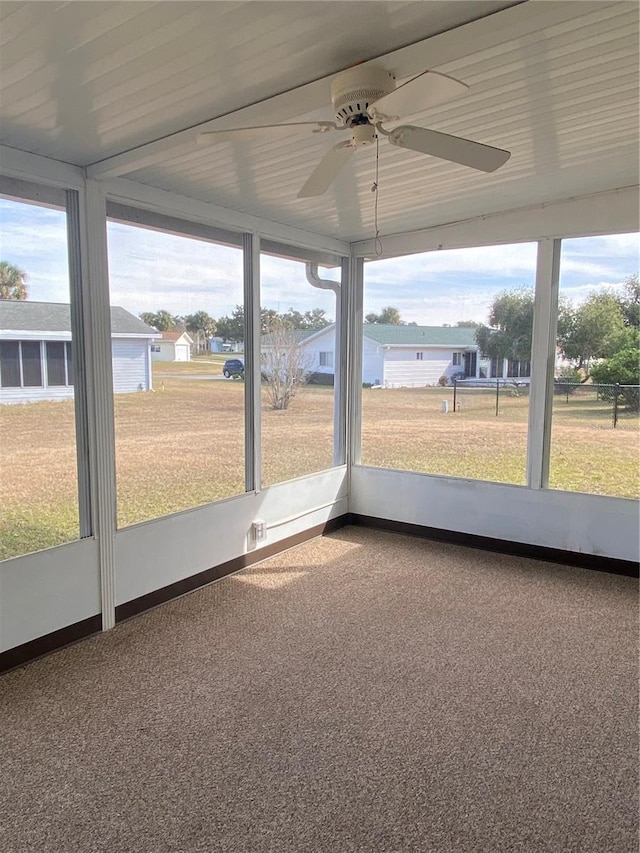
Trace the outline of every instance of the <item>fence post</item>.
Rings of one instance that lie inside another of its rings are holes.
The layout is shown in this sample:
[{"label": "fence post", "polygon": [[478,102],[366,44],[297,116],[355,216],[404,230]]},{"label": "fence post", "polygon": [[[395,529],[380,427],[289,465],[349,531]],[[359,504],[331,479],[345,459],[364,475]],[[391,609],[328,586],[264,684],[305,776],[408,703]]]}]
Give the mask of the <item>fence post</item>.
[{"label": "fence post", "polygon": [[457,406],[456,402],[457,398],[457,379],[454,379],[453,386],[453,409],[454,413],[457,412]]},{"label": "fence post", "polygon": [[620,391],[620,384],[616,382],[614,389],[614,396],[613,419],[613,428],[616,428],[617,424],[618,414],[618,399]]},{"label": "fence post", "polygon": [[495,413],[496,417],[498,417],[499,411],[499,378],[496,378],[496,402]]}]

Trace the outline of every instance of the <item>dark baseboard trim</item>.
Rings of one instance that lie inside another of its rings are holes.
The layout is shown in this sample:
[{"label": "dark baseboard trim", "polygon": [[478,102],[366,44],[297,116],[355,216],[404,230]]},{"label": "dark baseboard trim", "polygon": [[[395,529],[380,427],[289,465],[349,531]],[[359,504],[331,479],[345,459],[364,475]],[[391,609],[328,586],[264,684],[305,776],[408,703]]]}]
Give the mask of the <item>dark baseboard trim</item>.
[{"label": "dark baseboard trim", "polygon": [[472,534],[429,527],[410,523],[350,513],[348,523],[355,525],[383,530],[490,551],[524,557],[637,578],[639,577],[639,567],[636,562],[569,551],[541,546],[498,539]]},{"label": "dark baseboard trim", "polygon": [[[351,525],[383,530],[480,549],[638,578],[639,566],[634,562],[497,539],[476,535],[351,513],[347,513],[282,540],[214,567],[118,606],[116,610],[116,622],[121,622],[165,602],[194,590],[315,537]],[[0,653],[0,673],[22,666],[31,661],[100,632],[103,618],[98,614]]]},{"label": "dark baseboard trim", "polygon": [[161,604],[199,588],[258,562],[318,536],[341,528],[348,524],[348,513],[264,547],[240,556],[227,562],[193,575],[120,605],[116,607],[116,624]]},{"label": "dark baseboard trim", "polygon": [[22,666],[31,661],[100,632],[102,625],[102,616],[98,614],[90,617],[0,653],[0,673]]},{"label": "dark baseboard trim", "polygon": [[[214,581],[317,536],[337,530],[348,523],[348,514],[338,517],[277,542],[187,578],[116,607],[116,623],[132,617],[149,609]],[[22,666],[36,659],[100,632],[102,627],[102,616],[98,614],[8,650],[0,653],[0,673]]]}]

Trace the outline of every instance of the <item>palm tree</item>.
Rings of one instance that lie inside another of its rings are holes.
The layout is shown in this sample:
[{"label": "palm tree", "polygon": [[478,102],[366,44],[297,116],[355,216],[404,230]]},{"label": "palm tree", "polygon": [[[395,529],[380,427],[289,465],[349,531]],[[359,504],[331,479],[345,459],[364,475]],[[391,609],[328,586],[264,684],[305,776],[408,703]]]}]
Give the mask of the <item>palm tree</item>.
[{"label": "palm tree", "polygon": [[28,274],[18,267],[3,260],[0,264],[0,300],[19,300],[23,301],[27,299],[27,289],[26,282]]}]

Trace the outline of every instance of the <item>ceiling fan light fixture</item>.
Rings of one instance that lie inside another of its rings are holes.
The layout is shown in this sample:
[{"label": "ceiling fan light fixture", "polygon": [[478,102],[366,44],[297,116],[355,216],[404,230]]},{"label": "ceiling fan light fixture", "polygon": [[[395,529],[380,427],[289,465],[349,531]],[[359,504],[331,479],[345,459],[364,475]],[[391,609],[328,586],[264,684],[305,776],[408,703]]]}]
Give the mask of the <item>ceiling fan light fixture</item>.
[{"label": "ceiling fan light fixture", "polygon": [[385,69],[374,65],[361,65],[350,68],[339,74],[332,80],[330,90],[331,99],[335,112],[336,122],[350,127],[354,119],[367,113],[369,106],[395,89],[395,77]]},{"label": "ceiling fan light fixture", "polygon": [[362,123],[351,126],[353,146],[357,148],[372,144],[377,140],[376,129],[371,123]]}]

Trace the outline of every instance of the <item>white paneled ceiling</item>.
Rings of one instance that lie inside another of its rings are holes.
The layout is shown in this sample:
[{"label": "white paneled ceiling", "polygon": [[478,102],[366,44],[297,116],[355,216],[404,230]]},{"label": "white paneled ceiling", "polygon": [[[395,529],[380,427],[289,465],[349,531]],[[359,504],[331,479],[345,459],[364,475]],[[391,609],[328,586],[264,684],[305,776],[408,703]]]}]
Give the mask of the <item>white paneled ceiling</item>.
[{"label": "white paneled ceiling", "polygon": [[198,124],[214,127],[333,118],[328,89],[332,75],[357,62],[375,60],[402,79],[429,67],[467,82],[470,94],[443,106],[407,117],[412,123],[509,149],[513,157],[499,172],[485,174],[379,142],[378,225],[384,235],[638,183],[638,3],[624,2],[420,2],[164,2],[0,3],[0,99],[2,144],[86,167],[99,178],[118,176],[308,230],[349,240],[367,239],[374,234],[375,146],[358,151],[330,191],[320,198],[297,200],[296,193],[322,155],[335,141],[332,135],[297,135],[276,139],[245,139],[202,147],[195,142]]}]

